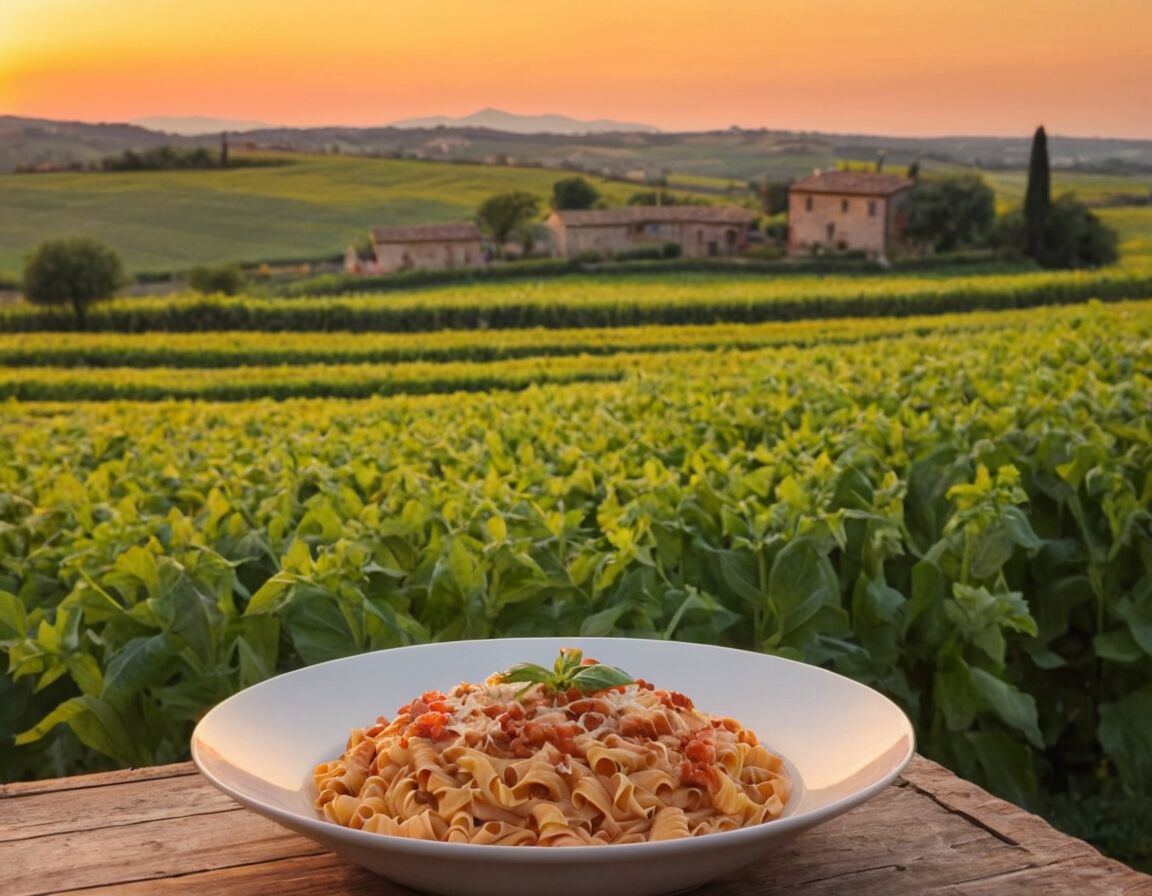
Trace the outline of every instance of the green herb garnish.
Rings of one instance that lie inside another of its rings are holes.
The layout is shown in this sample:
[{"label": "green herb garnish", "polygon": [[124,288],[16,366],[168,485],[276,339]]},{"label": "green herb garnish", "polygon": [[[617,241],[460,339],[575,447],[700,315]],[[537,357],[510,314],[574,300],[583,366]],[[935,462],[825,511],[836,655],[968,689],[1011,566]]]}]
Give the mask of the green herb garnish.
[{"label": "green herb garnish", "polygon": [[586,693],[633,683],[631,676],[618,668],[595,662],[585,665],[582,650],[571,648],[562,648],[552,670],[533,663],[521,663],[512,666],[500,674],[502,680],[509,683],[526,682],[529,687],[533,684],[540,684],[557,693],[574,689]]}]

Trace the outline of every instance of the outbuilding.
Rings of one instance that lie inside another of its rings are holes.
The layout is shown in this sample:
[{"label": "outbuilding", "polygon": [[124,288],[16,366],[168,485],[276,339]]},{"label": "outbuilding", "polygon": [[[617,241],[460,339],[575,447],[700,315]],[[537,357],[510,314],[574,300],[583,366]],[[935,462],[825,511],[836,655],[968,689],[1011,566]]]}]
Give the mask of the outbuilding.
[{"label": "outbuilding", "polygon": [[608,256],[644,247],[675,243],[681,247],[681,254],[686,257],[703,257],[735,254],[746,245],[748,229],[757,216],[753,212],[734,206],[629,206],[623,208],[555,211],[545,220],[552,236],[554,253],[565,258],[590,253]]},{"label": "outbuilding", "polygon": [[792,184],[789,190],[788,245],[790,254],[825,252],[862,252],[869,258],[885,260],[897,251],[907,218],[907,204],[916,181],[902,175],[856,171],[816,171],[811,175]]},{"label": "outbuilding", "polygon": [[350,247],[346,255],[345,269],[355,273],[385,273],[422,268],[448,268],[481,265],[485,260],[480,234],[474,223],[455,223],[430,225],[377,227],[370,230],[372,255],[368,258],[361,258],[354,247]]}]

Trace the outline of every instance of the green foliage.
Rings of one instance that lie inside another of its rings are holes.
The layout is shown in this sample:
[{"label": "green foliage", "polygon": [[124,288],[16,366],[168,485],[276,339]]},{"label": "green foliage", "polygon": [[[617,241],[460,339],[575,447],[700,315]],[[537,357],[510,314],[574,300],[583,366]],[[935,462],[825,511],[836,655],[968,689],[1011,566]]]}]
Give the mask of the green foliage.
[{"label": "green foliage", "polygon": [[912,241],[928,245],[936,252],[951,252],[959,249],[985,246],[989,242],[995,222],[995,198],[992,191],[978,175],[965,175],[938,179],[921,180],[913,191],[909,207],[905,236]]},{"label": "green foliage", "polygon": [[1094,268],[1113,263],[1119,259],[1118,237],[1115,231],[1101,222],[1097,216],[1071,195],[1061,196],[1050,208],[1047,217],[1042,248],[1036,258],[1043,266],[1054,268]]},{"label": "green foliage", "polygon": [[72,306],[78,322],[83,324],[87,307],[94,302],[109,298],[122,286],[125,280],[122,264],[115,252],[97,241],[84,238],[67,238],[45,242],[28,258],[24,268],[22,285],[25,298],[34,304],[51,305],[68,304]]},{"label": "green foliage", "polygon": [[1023,209],[1024,235],[1024,252],[1030,257],[1039,258],[1046,243],[1049,210],[1051,206],[1051,181],[1046,133],[1043,127],[1038,127],[1033,137]]},{"label": "green foliage", "polygon": [[[1047,209],[1042,236],[1031,255],[1044,267],[1059,269],[1096,268],[1116,262],[1119,257],[1118,234],[1072,195],[1063,195]],[[1001,245],[1020,252],[1028,252],[1029,238],[1026,218],[1021,211],[1013,211],[1002,217],[998,223],[998,239]]]},{"label": "green foliage", "polygon": [[503,255],[505,244],[514,237],[522,239],[530,238],[531,230],[540,211],[539,199],[531,194],[521,191],[514,191],[489,197],[479,207],[476,213],[476,220],[481,231],[490,236],[496,245],[498,255]]},{"label": "green foliage", "polygon": [[234,264],[215,267],[205,266],[196,266],[189,271],[188,278],[188,284],[191,289],[204,294],[235,295],[243,289],[246,281],[239,265]]},{"label": "green foliage", "polygon": [[867,342],[628,358],[635,374],[619,382],[501,394],[285,403],[76,406],[6,404],[0,455],[0,644],[9,672],[0,678],[0,766],[7,777],[179,759],[194,720],[216,700],[276,672],[364,650],[433,640],[547,633],[677,638],[766,651],[824,665],[888,692],[914,719],[922,750],[1000,793],[1036,806],[1040,789],[1147,795],[1148,682],[1152,676],[1152,519],[1147,508],[1152,446],[1146,426],[1148,381],[1139,368],[1152,332],[1148,303],[1023,311],[1002,326],[962,335],[908,332],[877,347]]},{"label": "green foliage", "polygon": [[551,208],[558,210],[575,210],[590,209],[596,206],[602,199],[600,192],[588,181],[582,177],[577,176],[562,179],[554,183],[552,189]]}]

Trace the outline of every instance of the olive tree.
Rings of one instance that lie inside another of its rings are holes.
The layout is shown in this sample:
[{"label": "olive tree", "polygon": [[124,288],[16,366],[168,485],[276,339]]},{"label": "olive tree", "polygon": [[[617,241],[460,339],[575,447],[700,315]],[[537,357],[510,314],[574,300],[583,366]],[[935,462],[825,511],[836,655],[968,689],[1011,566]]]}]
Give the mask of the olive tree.
[{"label": "olive tree", "polygon": [[978,176],[966,175],[920,181],[914,189],[908,211],[908,220],[904,235],[908,239],[929,246],[936,252],[948,252],[963,248],[984,246],[991,240],[995,223],[995,202],[993,190]]},{"label": "olive tree", "polygon": [[22,287],[25,298],[31,303],[45,305],[72,305],[79,324],[83,326],[87,308],[91,303],[112,297],[125,282],[125,273],[119,256],[112,250],[98,241],[87,238],[63,238],[42,243],[27,259],[24,267]]},{"label": "olive tree", "polygon": [[513,236],[522,237],[530,232],[531,225],[539,214],[539,200],[531,194],[520,191],[515,191],[492,196],[481,204],[476,215],[477,224],[482,231],[491,237],[497,248],[497,253],[502,256],[505,243]]}]

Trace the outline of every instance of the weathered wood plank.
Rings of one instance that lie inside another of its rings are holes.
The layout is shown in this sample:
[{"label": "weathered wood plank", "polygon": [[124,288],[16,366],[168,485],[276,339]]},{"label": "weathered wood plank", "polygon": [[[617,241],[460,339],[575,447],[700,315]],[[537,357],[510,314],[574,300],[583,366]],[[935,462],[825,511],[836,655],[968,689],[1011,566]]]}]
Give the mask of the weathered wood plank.
[{"label": "weathered wood plank", "polygon": [[53,896],[171,896],[175,894],[195,894],[199,896],[235,896],[239,894],[291,893],[297,896],[416,896],[415,892],[392,883],[347,862],[334,854],[326,853],[322,855],[301,857],[192,874],[160,880],[149,880],[92,889],[60,891]]},{"label": "weathered wood plank", "polygon": [[210,786],[197,774],[149,780],[131,780],[119,785],[108,783],[71,790],[54,790],[28,795],[11,797],[1,804],[0,842],[136,824],[147,821],[223,812],[235,810],[238,806],[231,798]]},{"label": "weathered wood plank", "polygon": [[289,833],[274,823],[239,807],[211,814],[150,820],[131,825],[83,830],[0,843],[0,891],[7,896],[37,896],[65,889],[79,889],[180,876],[204,871],[248,865],[325,852],[316,843]]},{"label": "weathered wood plank", "polygon": [[159,780],[174,777],[198,775],[198,771],[192,761],[174,764],[97,773],[79,776],[49,779],[27,782],[0,783],[0,799],[15,796],[22,796],[55,791],[71,791],[84,788],[117,785],[131,781]]},{"label": "weathered wood plank", "polygon": [[[1026,885],[1038,892],[1074,892],[1073,887],[1078,885],[1082,892],[1152,895],[1152,878],[1104,856],[1087,843],[1059,832],[1043,819],[991,795],[930,760],[916,755],[905,771],[901,784],[987,833],[1007,846],[1024,850],[1033,863]],[[992,893],[1017,884],[1010,875],[1000,875],[984,866],[978,856],[979,868],[962,880],[965,893]]]}]

